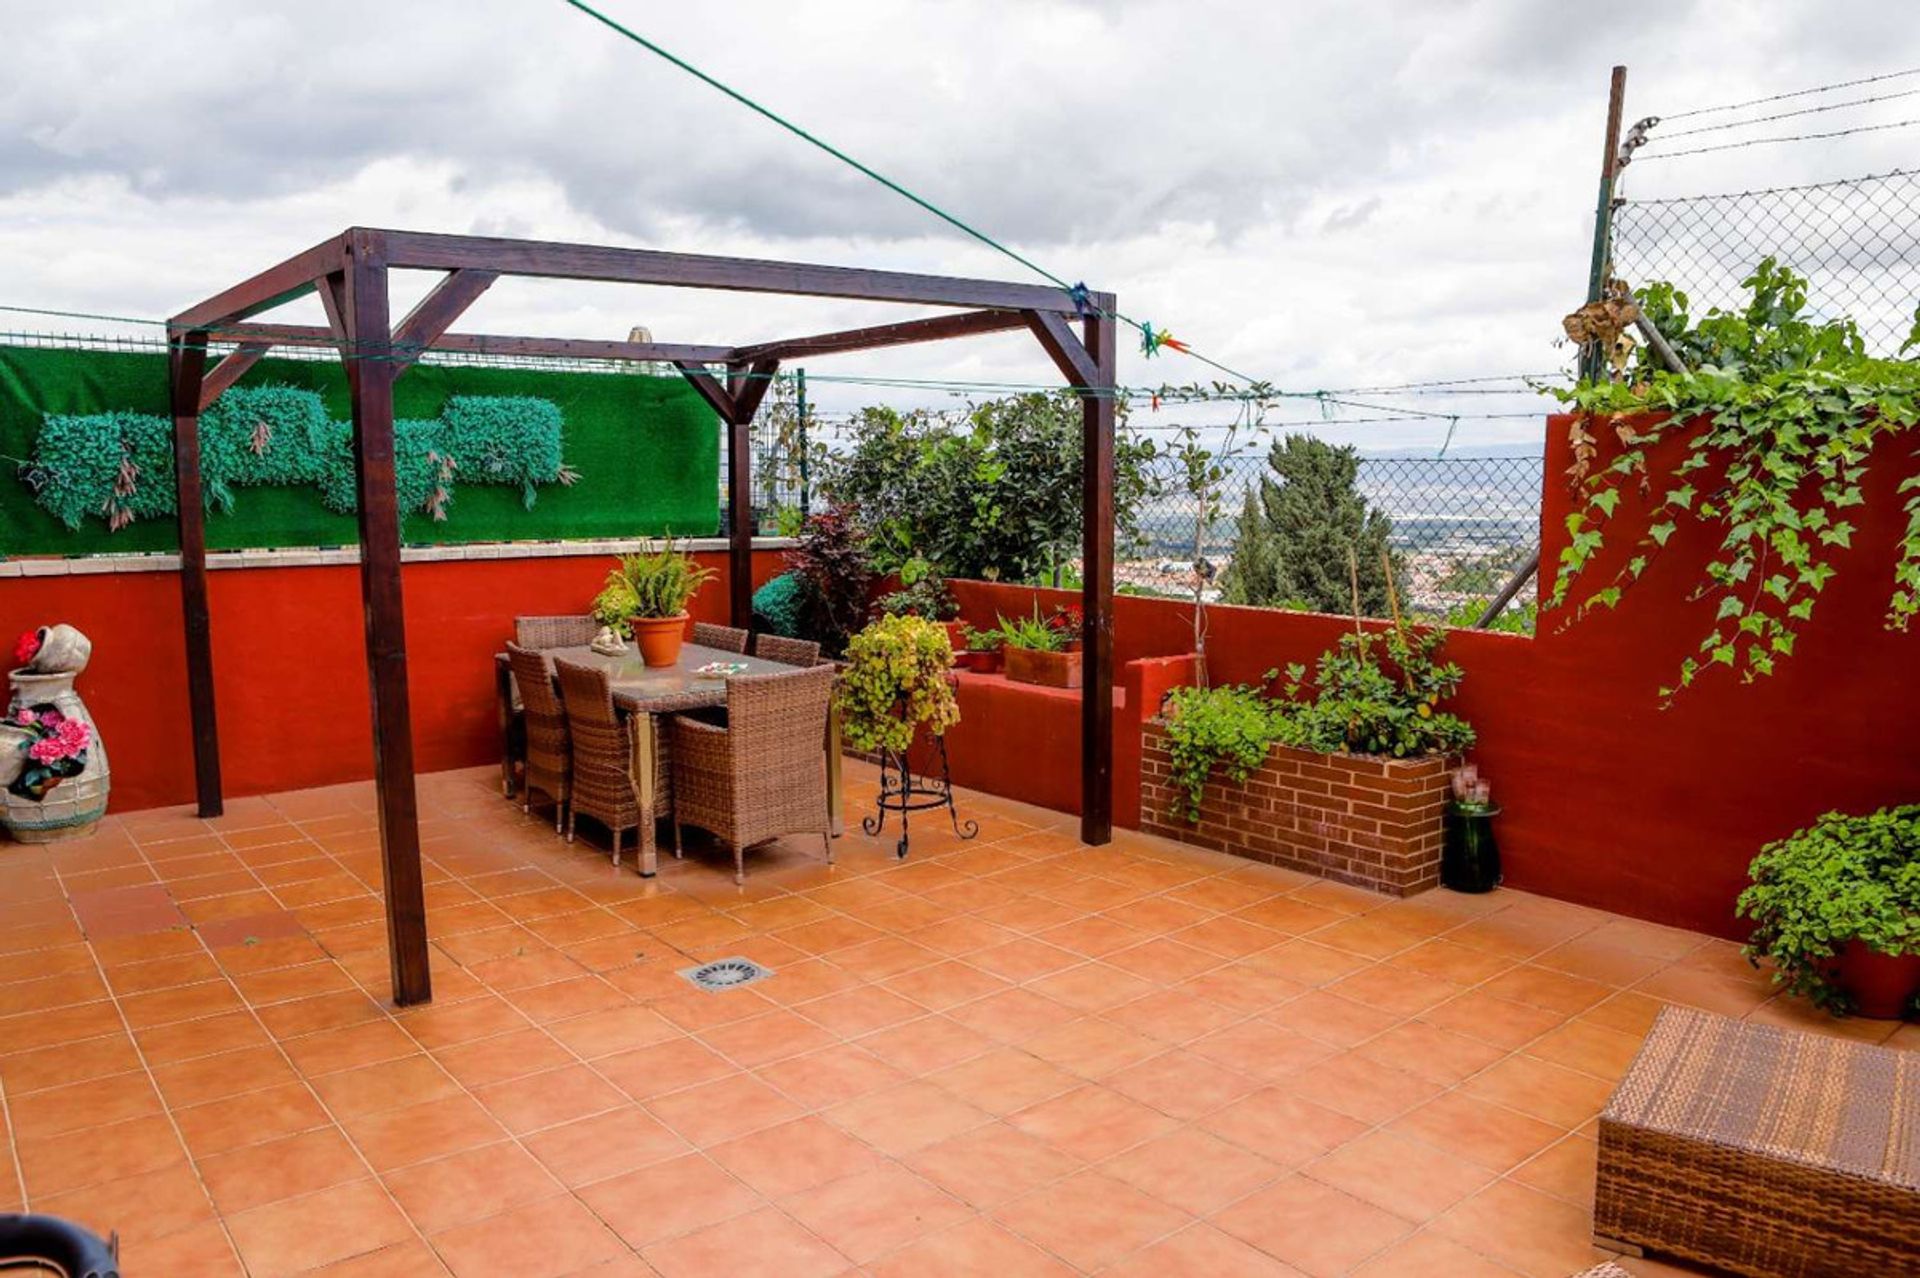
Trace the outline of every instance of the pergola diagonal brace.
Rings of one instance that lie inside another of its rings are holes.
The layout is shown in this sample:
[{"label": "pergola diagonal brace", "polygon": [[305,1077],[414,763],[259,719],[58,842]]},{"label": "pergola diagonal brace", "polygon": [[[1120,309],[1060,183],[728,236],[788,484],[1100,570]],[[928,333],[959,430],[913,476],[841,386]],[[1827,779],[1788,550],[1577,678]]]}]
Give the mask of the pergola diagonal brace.
[{"label": "pergola diagonal brace", "polygon": [[205,373],[200,383],[198,411],[203,412],[270,350],[273,343],[260,341],[246,341],[221,359],[219,363]]},{"label": "pergola diagonal brace", "polygon": [[403,372],[442,336],[447,330],[498,278],[498,272],[469,268],[453,270],[424,298],[415,306],[394,330],[393,341],[396,377]]},{"label": "pergola diagonal brace", "polygon": [[677,360],[674,365],[724,422],[731,423],[735,420],[735,407],[733,394],[724,386],[702,365],[687,360]]},{"label": "pergola diagonal brace", "polygon": [[1028,310],[1025,314],[1027,324],[1061,372],[1076,390],[1084,392],[1100,386],[1105,382],[1095,361],[1079,337],[1073,333],[1067,321],[1057,314]]}]

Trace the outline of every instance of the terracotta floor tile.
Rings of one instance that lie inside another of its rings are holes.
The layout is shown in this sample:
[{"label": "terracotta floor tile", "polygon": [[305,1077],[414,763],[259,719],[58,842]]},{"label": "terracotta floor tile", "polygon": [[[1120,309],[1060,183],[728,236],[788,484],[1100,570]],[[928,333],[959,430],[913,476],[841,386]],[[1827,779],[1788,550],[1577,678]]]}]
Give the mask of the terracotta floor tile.
[{"label": "terracotta floor tile", "polygon": [[1415,1234],[1394,1244],[1354,1271],[1356,1278],[1435,1278],[1438,1274],[1450,1278],[1515,1278],[1516,1272],[1429,1229]]},{"label": "terracotta floor tile", "polygon": [[131,1038],[122,1033],[0,1057],[0,1079],[13,1095],[140,1070],[142,1062]]},{"label": "terracotta floor tile", "polygon": [[1011,1115],[1007,1120],[1013,1127],[1083,1161],[1097,1162],[1170,1131],[1177,1123],[1167,1115],[1104,1086],[1090,1084]]},{"label": "terracotta floor tile", "polygon": [[1371,1124],[1383,1123],[1442,1092],[1442,1084],[1387,1066],[1353,1052],[1325,1060],[1301,1072],[1292,1079],[1290,1090],[1300,1097]]},{"label": "terracotta floor tile", "polygon": [[1082,1169],[1083,1160],[1003,1123],[994,1123],[918,1150],[905,1160],[911,1168],[952,1195],[985,1211]]},{"label": "terracotta floor tile", "polygon": [[1408,1020],[1363,1043],[1355,1049],[1357,1055],[1374,1062],[1445,1085],[1453,1085],[1503,1058],[1506,1049],[1417,1020]]},{"label": "terracotta floor tile", "polygon": [[524,1027],[498,1035],[433,1050],[432,1055],[451,1076],[469,1088],[480,1088],[572,1064],[576,1059],[572,1053],[541,1029]]},{"label": "terracotta floor tile", "polygon": [[765,1014],[702,1030],[697,1037],[708,1047],[743,1068],[751,1068],[829,1046],[839,1041],[836,1033],[793,1011],[776,1009]]},{"label": "terracotta floor tile", "polygon": [[505,1130],[474,1098],[463,1094],[341,1121],[342,1125],[375,1171],[384,1172],[496,1141],[505,1137]]},{"label": "terracotta floor tile", "polygon": [[594,1068],[633,1099],[641,1100],[717,1079],[738,1071],[735,1066],[694,1038],[684,1037],[595,1059]]},{"label": "terracotta floor tile", "polygon": [[495,1215],[512,1207],[553,1198],[562,1192],[560,1184],[530,1155],[515,1142],[499,1142],[389,1173],[383,1180],[403,1210],[422,1231],[430,1234]]},{"label": "terracotta floor tile", "polygon": [[426,1243],[417,1239],[411,1239],[310,1271],[300,1278],[444,1278],[449,1272]]},{"label": "terracotta floor tile", "polygon": [[1335,1055],[1338,1049],[1323,1041],[1272,1023],[1263,1017],[1239,1023],[1188,1044],[1187,1050],[1222,1066],[1253,1077],[1276,1082],[1287,1081]]},{"label": "terracotta floor tile", "polygon": [[630,1106],[542,1130],[524,1138],[524,1144],[549,1171],[572,1189],[689,1152],[688,1143],[654,1118]]},{"label": "terracotta floor tile", "polygon": [[923,1015],[888,1028],[865,1035],[858,1040],[860,1046],[885,1062],[909,1074],[922,1075],[953,1066],[998,1049],[995,1041],[946,1017]]},{"label": "terracotta floor tile", "polygon": [[484,1107],[510,1132],[521,1135],[630,1104],[627,1096],[583,1064],[571,1066],[490,1086],[474,1092]]},{"label": "terracotta floor tile", "polygon": [[866,1096],[825,1110],[825,1116],[835,1125],[887,1154],[900,1157],[988,1122],[991,1115],[930,1084],[915,1081]]},{"label": "terracotta floor tile", "polygon": [[1027,1038],[1021,1046],[1032,1055],[1087,1079],[1098,1080],[1159,1054],[1163,1046],[1159,1041],[1098,1017],[1088,1017],[1065,1023]]},{"label": "terracotta floor tile", "polygon": [[823,1278],[846,1271],[846,1257],[778,1211],[767,1209],[645,1249],[644,1260],[664,1278]]},{"label": "terracotta floor tile", "polygon": [[1085,1271],[1103,1267],[1189,1224],[1192,1216],[1147,1196],[1125,1183],[1089,1170],[1003,1206],[993,1214],[999,1222],[1054,1255]]},{"label": "terracotta floor tile", "polygon": [[856,1044],[842,1044],[762,1067],[754,1075],[805,1109],[824,1109],[907,1081],[908,1075]]},{"label": "terracotta floor tile", "polygon": [[1266,1088],[1230,1104],[1200,1120],[1200,1127],[1287,1168],[1320,1156],[1365,1132],[1367,1125],[1344,1114],[1313,1104],[1277,1088]]},{"label": "terracotta floor tile", "polygon": [[1190,1052],[1177,1050],[1155,1056],[1105,1078],[1106,1085],[1125,1096],[1182,1120],[1193,1120],[1261,1088],[1260,1081]]},{"label": "terracotta floor tile", "polygon": [[1613,1090],[1611,1081],[1523,1055],[1510,1057],[1463,1083],[1460,1090],[1463,1094],[1492,1101],[1564,1128],[1574,1128],[1597,1116]]},{"label": "terracotta floor tile", "polygon": [[1523,1046],[1560,1025],[1566,1019],[1562,1014],[1535,1006],[1503,999],[1477,989],[1422,1012],[1419,1017],[1421,1021],[1511,1050]]},{"label": "terracotta floor tile", "polygon": [[370,1179],[333,1187],[305,1197],[286,1200],[227,1218],[234,1243],[253,1278],[282,1278],[381,1248],[412,1236],[405,1218],[378,1183]]},{"label": "terracotta floor tile", "polygon": [[1283,1175],[1281,1166],[1197,1128],[1183,1128],[1135,1148],[1102,1164],[1099,1170],[1169,1204],[1199,1216],[1218,1211]]},{"label": "terracotta floor tile", "polygon": [[862,1174],[877,1169],[883,1161],[872,1149],[818,1118],[809,1117],[766,1129],[711,1148],[708,1156],[766,1198],[780,1198],[850,1176]]},{"label": "terracotta floor tile", "polygon": [[162,1112],[161,1098],[145,1073],[115,1075],[46,1089],[12,1098],[9,1109],[13,1129],[19,1140],[45,1138]]},{"label": "terracotta floor tile", "polygon": [[430,1057],[417,1053],[381,1063],[322,1075],[311,1083],[316,1092],[332,1113],[341,1118],[355,1117],[448,1097],[459,1090],[459,1084]]},{"label": "terracotta floor tile", "polygon": [[977,1108],[1000,1117],[1082,1086],[1085,1079],[1020,1050],[1002,1048],[932,1074],[928,1080]]},{"label": "terracotta floor tile", "polygon": [[228,1216],[253,1208],[364,1178],[369,1173],[355,1150],[336,1128],[327,1127],[247,1146],[229,1152],[197,1160],[197,1165],[216,1206]]},{"label": "terracotta floor tile", "polygon": [[972,1214],[970,1209],[932,1184],[897,1165],[884,1165],[871,1171],[835,1181],[784,1200],[782,1206],[791,1215],[842,1254],[858,1263],[869,1263],[927,1233],[955,1223]]},{"label": "terracotta floor tile", "polygon": [[797,1106],[763,1082],[750,1075],[738,1074],[655,1098],[646,1104],[652,1114],[697,1147],[707,1147],[801,1116]]},{"label": "terracotta floor tile", "polygon": [[1490,1171],[1433,1146],[1381,1129],[1353,1140],[1301,1169],[1307,1176],[1415,1223],[1428,1220],[1483,1187],[1493,1178]]},{"label": "terracotta floor tile", "polygon": [[1433,1228],[1450,1239],[1531,1276],[1574,1272],[1591,1263],[1591,1218],[1583,1208],[1503,1179],[1463,1202],[1436,1220]]},{"label": "terracotta floor tile", "polygon": [[1466,1158],[1492,1171],[1504,1173],[1562,1136],[1563,1130],[1507,1108],[1450,1091],[1392,1122],[1392,1130],[1425,1142],[1460,1157]]},{"label": "terracotta floor tile", "polygon": [[630,1246],[636,1249],[750,1212],[764,1205],[762,1197],[702,1155],[691,1155],[647,1166],[581,1189],[579,1197]]},{"label": "terracotta floor tile", "polygon": [[621,1251],[621,1243],[581,1202],[564,1197],[511,1209],[482,1220],[449,1229],[431,1236],[431,1243],[456,1278],[484,1278],[512,1273],[517,1278],[564,1278],[598,1262],[612,1258]]},{"label": "terracotta floor tile", "polygon": [[1265,1188],[1215,1216],[1214,1223],[1222,1230],[1316,1278],[1342,1274],[1409,1233],[1413,1226],[1408,1221],[1304,1176],[1293,1176]]},{"label": "terracotta floor tile", "polygon": [[163,1235],[145,1233],[123,1237],[120,1256],[126,1271],[132,1273],[191,1274],[198,1278],[243,1278],[244,1271],[224,1228],[216,1223],[207,1223]]},{"label": "terracotta floor tile", "polygon": [[173,1118],[187,1147],[197,1160],[223,1152],[330,1124],[332,1118],[305,1085],[292,1084],[249,1093],[174,1112]]},{"label": "terracotta floor tile", "polygon": [[[105,1238],[117,1230],[130,1240],[151,1240],[215,1224],[216,1212],[193,1169],[179,1162],[158,1170],[98,1183],[60,1194],[36,1195],[33,1210],[73,1221]],[[232,1262],[232,1253],[222,1240],[218,1247],[202,1245],[212,1264]]]},{"label": "terracotta floor tile", "polygon": [[1069,1278],[1075,1271],[991,1220],[978,1216],[961,1224],[927,1236],[869,1266],[876,1278]]},{"label": "terracotta floor tile", "polygon": [[269,1044],[273,1041],[256,1019],[246,1011],[236,1011],[204,1019],[133,1031],[134,1039],[151,1067],[158,1068],[166,1064],[248,1046]]},{"label": "terracotta floor tile", "polygon": [[679,1031],[655,1011],[645,1007],[630,1006],[609,1009],[554,1023],[546,1027],[550,1034],[585,1060],[646,1046],[678,1037]]},{"label": "terracotta floor tile", "polygon": [[1298,1278],[1302,1272],[1282,1263],[1239,1240],[1208,1225],[1196,1224],[1135,1254],[1119,1264],[1102,1272],[1110,1278]]},{"label": "terracotta floor tile", "polygon": [[1242,1019],[1246,1013],[1232,1009],[1203,997],[1200,993],[1184,987],[1156,993],[1101,1012],[1098,1018],[1170,1045],[1186,1044],[1222,1029]]},{"label": "terracotta floor tile", "polygon": [[1597,1155],[1595,1140],[1579,1135],[1570,1135],[1508,1173],[1511,1179],[1589,1210],[1594,1196]]}]

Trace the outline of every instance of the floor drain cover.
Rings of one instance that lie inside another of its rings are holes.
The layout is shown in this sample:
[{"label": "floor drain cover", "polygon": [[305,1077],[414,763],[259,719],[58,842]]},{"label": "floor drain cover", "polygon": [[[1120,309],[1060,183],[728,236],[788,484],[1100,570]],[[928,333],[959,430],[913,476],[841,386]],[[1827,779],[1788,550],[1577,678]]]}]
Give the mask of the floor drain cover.
[{"label": "floor drain cover", "polygon": [[772,971],[746,958],[733,957],[682,970],[678,973],[700,988],[710,990],[724,990],[752,983],[774,975]]}]

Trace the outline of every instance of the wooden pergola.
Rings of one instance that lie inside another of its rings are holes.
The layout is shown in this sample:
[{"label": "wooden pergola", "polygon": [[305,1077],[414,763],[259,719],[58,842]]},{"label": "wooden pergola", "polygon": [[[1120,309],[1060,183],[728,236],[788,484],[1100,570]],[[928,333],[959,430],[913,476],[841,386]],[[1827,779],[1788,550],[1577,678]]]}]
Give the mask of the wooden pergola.
[{"label": "wooden pergola", "polygon": [[[408,1005],[431,998],[411,733],[394,452],[393,383],[426,352],[671,362],[727,425],[731,617],[744,628],[751,620],[750,423],[782,361],[1028,328],[1083,403],[1084,639],[1086,673],[1082,714],[1082,840],[1098,846],[1111,838],[1113,492],[1116,344],[1114,296],[1015,283],[575,244],[353,228],[183,311],[168,321],[168,340],[187,667],[198,807],[203,818],[221,814],[223,801],[212,658],[198,428],[200,414],[269,350],[279,345],[338,349],[349,381],[356,474],[361,574],[389,945],[395,1002]],[[878,301],[958,308],[935,317],[740,347],[450,333],[460,315],[503,274]],[[389,272],[396,269],[445,272],[431,292],[395,325],[389,310]],[[251,316],[317,291],[329,322],[325,327],[251,322]],[[209,368],[209,343],[234,345]]]}]

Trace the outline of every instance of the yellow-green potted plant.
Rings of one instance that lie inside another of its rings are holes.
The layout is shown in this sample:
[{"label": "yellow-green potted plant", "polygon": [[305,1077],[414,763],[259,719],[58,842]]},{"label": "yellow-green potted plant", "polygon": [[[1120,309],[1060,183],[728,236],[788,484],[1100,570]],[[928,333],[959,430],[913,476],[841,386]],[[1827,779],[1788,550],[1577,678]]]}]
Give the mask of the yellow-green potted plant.
[{"label": "yellow-green potted plant", "polygon": [[653,667],[670,667],[677,662],[689,622],[688,603],[703,585],[717,575],[712,569],[700,565],[668,543],[664,547],[622,556],[594,602],[594,612],[604,625],[623,621],[640,648],[644,664]]}]

